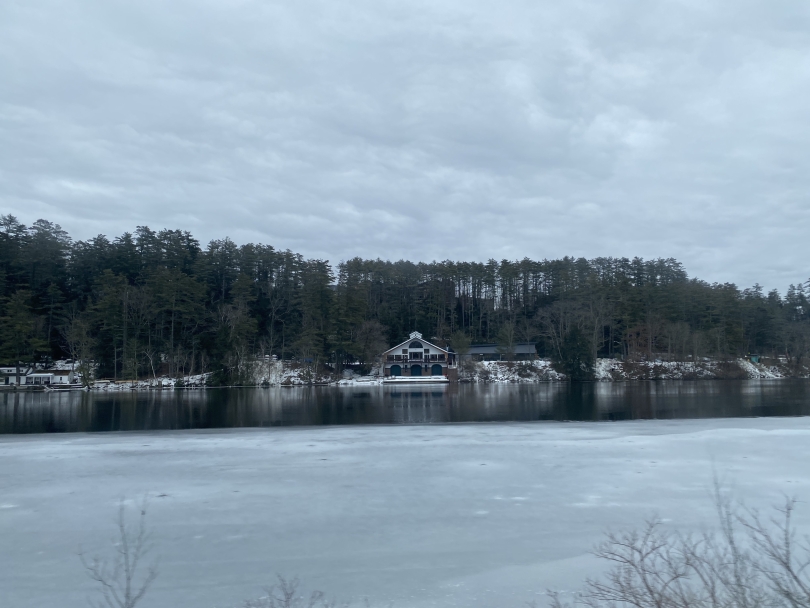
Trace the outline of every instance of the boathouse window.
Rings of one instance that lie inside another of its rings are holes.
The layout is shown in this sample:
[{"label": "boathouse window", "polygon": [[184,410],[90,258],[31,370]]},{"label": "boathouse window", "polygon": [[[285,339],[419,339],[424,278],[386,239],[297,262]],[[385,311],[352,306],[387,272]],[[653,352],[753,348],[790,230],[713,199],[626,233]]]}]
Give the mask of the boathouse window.
[{"label": "boathouse window", "polygon": [[422,349],[423,347],[423,345],[419,342],[415,341],[411,343],[410,342],[409,348],[414,349]]}]

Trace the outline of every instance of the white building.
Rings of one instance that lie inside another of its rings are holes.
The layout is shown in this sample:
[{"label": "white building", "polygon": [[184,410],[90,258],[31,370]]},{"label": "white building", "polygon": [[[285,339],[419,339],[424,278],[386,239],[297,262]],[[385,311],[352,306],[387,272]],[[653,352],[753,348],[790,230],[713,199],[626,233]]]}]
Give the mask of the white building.
[{"label": "white building", "polygon": [[425,340],[419,332],[412,332],[407,340],[393,347],[382,353],[384,368],[384,376],[450,376],[449,369],[455,370],[454,354],[447,349],[435,345]]},{"label": "white building", "polygon": [[27,373],[24,378],[21,378],[21,384],[28,386],[46,386],[52,384],[72,384],[74,377],[74,373],[68,369],[50,369],[48,370],[38,370]]},{"label": "white building", "polygon": [[[0,366],[0,384],[8,386],[9,385],[17,385],[17,370],[16,366],[2,365],[4,366]],[[20,366],[20,384],[25,384],[25,376],[31,372],[31,368],[27,366]]]},{"label": "white building", "polygon": [[64,384],[69,384],[73,382],[74,378],[74,372],[70,370],[37,370],[27,374],[24,379],[23,384],[28,385],[41,385]]},{"label": "white building", "polygon": [[[37,385],[66,384],[71,384],[77,380],[77,376],[73,370],[55,370],[57,369],[45,370],[32,368],[28,366],[20,366],[19,384],[28,386]],[[15,366],[3,365],[0,368],[0,385],[11,386],[17,385],[17,374]]]}]

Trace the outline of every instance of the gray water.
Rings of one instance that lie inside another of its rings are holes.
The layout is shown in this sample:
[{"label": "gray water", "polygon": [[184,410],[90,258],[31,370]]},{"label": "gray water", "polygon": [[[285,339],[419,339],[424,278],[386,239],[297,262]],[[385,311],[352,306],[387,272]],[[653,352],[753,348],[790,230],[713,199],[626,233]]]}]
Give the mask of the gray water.
[{"label": "gray water", "polygon": [[140,391],[110,393],[94,392],[4,392],[0,394],[0,433],[87,432],[364,424],[417,424],[421,423],[565,420],[578,421],[713,418],[810,415],[810,380],[773,380],[624,382],[620,383],[469,384],[404,387],[379,386],[264,388]]}]

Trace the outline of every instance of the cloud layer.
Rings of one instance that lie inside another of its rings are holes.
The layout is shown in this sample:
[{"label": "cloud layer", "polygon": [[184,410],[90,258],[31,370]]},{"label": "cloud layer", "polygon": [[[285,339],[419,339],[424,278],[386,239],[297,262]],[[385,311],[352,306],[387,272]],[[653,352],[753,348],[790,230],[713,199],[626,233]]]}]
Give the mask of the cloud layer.
[{"label": "cloud layer", "polygon": [[808,278],[810,110],[810,4],[792,1],[640,1],[434,0],[403,3],[383,0],[270,2],[246,0],[45,0],[35,3],[13,0],[0,6],[0,210],[29,223],[40,217],[59,222],[75,236],[116,235],[137,225],[188,229],[203,240],[229,235],[238,242],[259,241],[336,261],[355,256],[418,260],[585,256],[677,257],[693,275],[710,280],[783,287]]}]

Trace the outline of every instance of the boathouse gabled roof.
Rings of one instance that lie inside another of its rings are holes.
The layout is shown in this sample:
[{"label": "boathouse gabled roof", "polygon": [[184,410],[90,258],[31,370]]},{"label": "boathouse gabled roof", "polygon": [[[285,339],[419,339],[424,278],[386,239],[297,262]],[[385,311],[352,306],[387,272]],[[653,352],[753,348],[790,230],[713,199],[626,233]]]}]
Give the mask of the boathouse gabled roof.
[{"label": "boathouse gabled roof", "polygon": [[434,344],[429,342],[423,338],[421,333],[414,331],[410,335],[408,339],[397,345],[383,352],[382,355],[386,355],[398,349],[406,348],[410,348],[410,344],[414,342],[418,342],[423,346],[419,347],[413,347],[422,349],[427,348],[433,349],[446,354],[450,352],[448,349],[440,347]]}]

